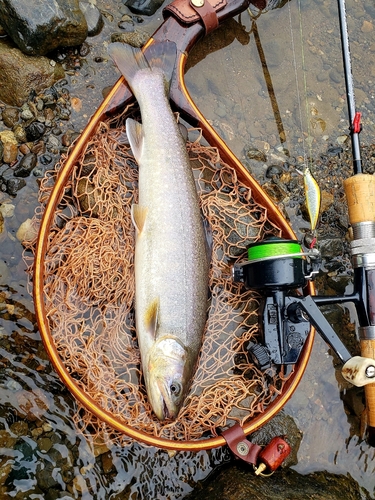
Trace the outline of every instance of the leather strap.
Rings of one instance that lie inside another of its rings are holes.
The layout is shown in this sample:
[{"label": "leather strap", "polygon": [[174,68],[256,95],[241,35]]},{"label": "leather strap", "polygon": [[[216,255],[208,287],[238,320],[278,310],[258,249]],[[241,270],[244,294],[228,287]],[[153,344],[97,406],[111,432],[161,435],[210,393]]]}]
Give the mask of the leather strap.
[{"label": "leather strap", "polygon": [[205,27],[206,35],[217,28],[219,24],[217,13],[211,4],[208,0],[190,0],[190,6],[197,12],[201,19]]},{"label": "leather strap", "polygon": [[238,424],[236,424],[221,433],[228,445],[231,450],[236,457],[251,464],[256,464],[259,454],[262,449],[260,446],[249,441],[246,437],[241,426]]},{"label": "leather strap", "polygon": [[[163,16],[166,18],[172,15],[177,18],[181,22],[189,25],[201,21],[202,21],[206,30],[206,34],[214,29],[218,26],[218,22],[217,12],[224,8],[227,4],[227,0],[189,0],[179,0],[175,0],[163,9]],[[198,6],[198,4],[202,4],[202,6]]]}]

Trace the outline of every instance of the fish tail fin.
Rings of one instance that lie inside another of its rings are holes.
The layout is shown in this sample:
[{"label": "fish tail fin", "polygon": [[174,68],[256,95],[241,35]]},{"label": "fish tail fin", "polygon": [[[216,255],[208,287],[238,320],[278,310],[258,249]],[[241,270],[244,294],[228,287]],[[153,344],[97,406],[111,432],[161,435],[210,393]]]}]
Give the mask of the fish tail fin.
[{"label": "fish tail fin", "polygon": [[152,44],[146,49],[145,53],[145,57],[148,63],[151,68],[159,68],[164,74],[166,82],[169,87],[173,74],[175,67],[177,56],[177,47],[175,43],[171,41],[164,41],[160,42],[156,42]]},{"label": "fish tail fin", "polygon": [[153,71],[154,68],[158,68],[163,72],[168,89],[172,77],[175,65],[177,53],[177,48],[175,43],[170,41],[152,43],[143,54],[142,50],[120,42],[111,43],[108,47],[108,53],[115,63],[127,81],[131,88],[134,77],[139,70],[146,69]]}]

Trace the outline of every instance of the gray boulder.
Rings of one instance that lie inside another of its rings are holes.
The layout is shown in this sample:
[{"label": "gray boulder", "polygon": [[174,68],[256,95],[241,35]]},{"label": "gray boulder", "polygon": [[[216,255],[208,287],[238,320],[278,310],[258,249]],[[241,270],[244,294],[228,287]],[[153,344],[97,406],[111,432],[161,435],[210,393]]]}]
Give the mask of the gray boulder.
[{"label": "gray boulder", "polygon": [[348,475],[337,475],[326,472],[319,472],[303,475],[291,469],[277,471],[270,477],[256,476],[249,466],[234,465],[221,471],[204,484],[202,488],[198,488],[184,499],[187,500],[206,500],[210,499],[231,500],[284,500],[288,499],[299,500],[363,500],[371,498],[358,484],[355,480]]},{"label": "gray boulder", "polygon": [[64,71],[59,63],[57,64],[46,57],[41,57],[27,56],[8,42],[4,41],[0,41],[0,100],[11,106],[22,106],[28,99],[32,90],[38,93],[54,84],[57,81],[64,77]]},{"label": "gray boulder", "polygon": [[24,53],[30,55],[44,55],[59,47],[63,47],[80,45],[86,39],[88,32],[87,22],[84,15],[79,7],[79,0],[0,0],[0,23],[7,33]]},{"label": "gray boulder", "polygon": [[86,19],[87,24],[88,28],[88,36],[94,36],[100,33],[104,25],[103,17],[101,13],[97,7],[93,4],[89,2],[79,2],[80,9],[81,9]]}]

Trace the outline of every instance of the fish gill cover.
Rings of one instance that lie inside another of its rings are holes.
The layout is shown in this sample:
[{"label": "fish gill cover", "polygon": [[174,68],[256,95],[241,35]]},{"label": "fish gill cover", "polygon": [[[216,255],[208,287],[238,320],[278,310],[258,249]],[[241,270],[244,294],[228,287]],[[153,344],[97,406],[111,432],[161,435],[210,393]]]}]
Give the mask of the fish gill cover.
[{"label": "fish gill cover", "polygon": [[[138,170],[126,139],[125,118],[135,111],[127,108],[121,116],[101,124],[81,155],[67,184],[50,229],[46,251],[44,288],[46,315],[54,343],[69,374],[99,407],[107,411],[118,421],[147,434],[171,440],[196,440],[213,436],[237,422],[245,424],[264,411],[282,390],[287,378],[282,371],[271,369],[263,373],[247,360],[246,349],[249,341],[257,341],[259,296],[231,279],[231,264],[245,258],[247,245],[270,234],[279,234],[279,230],[267,218],[267,211],[253,201],[249,188],[239,182],[235,171],[221,160],[215,148],[201,145],[199,141],[186,143],[195,178],[202,212],[211,229],[213,242],[209,283],[210,295],[204,339],[192,385],[176,420],[160,422],[152,412],[143,382],[134,322],[134,230],[131,220],[131,205],[137,202],[137,186]],[[99,434],[104,432],[118,442],[129,443],[128,437],[112,429],[79,404],[75,421],[79,429]],[[41,184],[40,195],[41,205],[34,218],[35,226],[40,223],[45,204],[52,191],[57,173],[68,157],[63,157],[54,170],[47,173]],[[37,240],[23,243],[34,252]],[[31,279],[33,264],[28,261]]]}]

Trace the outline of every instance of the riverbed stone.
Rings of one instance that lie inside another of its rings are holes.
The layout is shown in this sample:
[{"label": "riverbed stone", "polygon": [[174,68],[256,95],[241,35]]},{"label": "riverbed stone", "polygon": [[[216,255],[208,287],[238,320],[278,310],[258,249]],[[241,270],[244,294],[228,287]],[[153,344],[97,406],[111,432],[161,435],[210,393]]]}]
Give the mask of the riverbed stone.
[{"label": "riverbed stone", "polygon": [[13,128],[15,126],[19,119],[20,113],[18,109],[16,108],[10,107],[6,107],[2,112],[2,119],[5,126],[9,128]]},{"label": "riverbed stone", "polygon": [[14,173],[15,177],[28,177],[31,173],[37,163],[37,155],[33,153],[29,153],[24,156],[16,167],[15,166]]},{"label": "riverbed stone", "polygon": [[79,2],[79,6],[84,15],[86,19],[88,30],[88,36],[94,36],[98,35],[104,26],[104,22],[103,17],[101,13],[97,7],[93,3],[87,2]]},{"label": "riverbed stone", "polygon": [[149,37],[148,33],[144,31],[140,30],[136,30],[133,32],[119,33],[115,33],[111,35],[111,42],[119,42],[126,43],[134,47],[139,48],[145,44]]},{"label": "riverbed stone", "polygon": [[241,468],[238,464],[221,471],[206,484],[201,490],[198,489],[186,497],[186,500],[205,500],[209,498],[219,498],[223,500],[275,500],[283,500],[287,499],[300,500],[312,499],[317,500],[358,500],[371,499],[363,491],[355,480],[349,476],[337,475],[324,471],[303,475],[291,469],[276,472],[271,479],[267,477],[256,476],[249,467]]},{"label": "riverbed stone", "polygon": [[38,93],[50,86],[63,77],[65,73],[60,64],[50,65],[50,59],[43,57],[26,56],[9,42],[2,40],[0,43],[0,100],[11,106],[22,106],[28,99],[32,91]]},{"label": "riverbed stone", "polygon": [[31,0],[27,2],[20,0],[3,0],[0,4],[0,23],[22,52],[29,55],[44,55],[59,47],[76,46],[84,42],[88,31],[86,19],[79,6],[79,0]]},{"label": "riverbed stone", "polygon": [[124,2],[134,14],[135,13],[149,16],[155,13],[158,8],[160,8],[164,1],[165,0],[127,0]]},{"label": "riverbed stone", "polygon": [[12,142],[7,142],[3,144],[3,159],[4,163],[11,165],[12,164],[16,161],[18,153],[18,149],[17,144],[11,143]]}]

